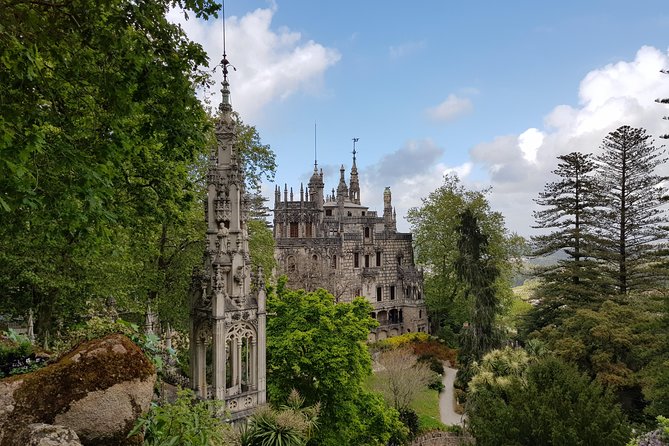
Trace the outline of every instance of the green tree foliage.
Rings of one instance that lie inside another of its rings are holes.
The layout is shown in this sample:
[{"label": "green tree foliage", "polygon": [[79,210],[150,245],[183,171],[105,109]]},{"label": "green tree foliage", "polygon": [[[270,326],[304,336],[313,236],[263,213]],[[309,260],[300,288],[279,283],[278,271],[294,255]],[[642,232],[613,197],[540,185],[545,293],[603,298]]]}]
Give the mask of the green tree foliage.
[{"label": "green tree foliage", "polygon": [[268,227],[265,221],[259,220],[248,220],[249,238],[249,249],[251,258],[251,262],[254,270],[261,266],[266,277],[270,277],[276,265],[276,261],[274,257],[274,240],[272,232]]},{"label": "green tree foliage", "polygon": [[[194,86],[206,81],[202,69],[208,62],[202,47],[189,41],[181,29],[166,20],[165,15],[172,2],[114,0],[106,2],[78,0],[64,3],[18,1],[5,4],[0,22],[0,136],[0,223],[1,281],[9,299],[37,309],[37,328],[41,333],[50,327],[55,313],[77,313],[85,295],[109,295],[122,279],[121,266],[134,272],[133,254],[126,248],[135,235],[132,224],[146,216],[178,215],[183,202],[192,199],[189,167],[205,147],[210,123],[194,92]],[[214,2],[186,2],[181,5],[200,16],[208,17],[220,8]]]},{"label": "green tree foliage", "polygon": [[281,278],[275,292],[269,294],[268,301],[268,388],[270,401],[285,401],[292,389],[296,389],[304,398],[307,405],[321,404],[320,426],[314,444],[327,445],[356,444],[384,445],[393,437],[403,437],[407,434],[395,410],[388,408],[380,397],[365,390],[364,382],[371,372],[371,359],[365,344],[369,331],[376,326],[376,321],[370,317],[372,309],[368,302],[359,297],[350,303],[335,304],[333,297],[324,290],[309,293],[302,291],[292,291],[285,288],[285,278]]},{"label": "green tree foliage", "polygon": [[667,360],[666,339],[666,329],[662,328],[662,311],[659,300],[632,296],[637,303],[633,304],[606,301],[597,309],[582,308],[566,319],[560,325],[544,328],[540,334],[541,339],[545,340],[550,350],[563,359],[575,364],[609,389],[616,392],[630,417],[639,422],[646,421],[642,413],[644,406],[650,402],[650,413],[655,414],[654,409],[663,405],[667,395],[666,382],[663,386],[662,363]]},{"label": "green tree foliage", "polygon": [[421,206],[409,210],[407,218],[411,225],[416,247],[416,261],[426,269],[425,285],[425,298],[433,323],[434,332],[452,344],[456,344],[456,336],[461,329],[463,323],[468,320],[471,303],[465,299],[466,285],[459,280],[455,268],[455,262],[458,255],[458,239],[457,228],[460,222],[459,215],[468,207],[476,217],[482,230],[488,239],[488,254],[500,273],[494,285],[500,298],[505,302],[511,299],[511,277],[515,266],[513,261],[520,252],[522,241],[520,237],[508,234],[501,213],[491,211],[484,192],[466,190],[455,175],[447,175],[444,179],[444,184],[424,198]]},{"label": "green tree foliage", "polygon": [[459,254],[455,262],[455,268],[458,278],[465,286],[465,297],[471,297],[473,302],[468,324],[461,334],[461,348],[458,356],[461,367],[458,374],[459,378],[466,382],[470,376],[470,367],[473,361],[480,360],[486,352],[499,347],[503,338],[503,334],[496,320],[501,310],[500,301],[495,284],[500,272],[489,252],[488,237],[482,231],[477,218],[470,208],[466,208],[459,216],[460,220],[457,230],[459,236],[457,244]]},{"label": "green tree foliage", "polygon": [[[491,360],[498,365],[486,364],[481,372],[492,375],[484,379],[477,375],[473,378],[472,383],[477,383],[468,396],[467,411],[470,429],[476,439],[476,445],[487,446],[508,445],[603,446],[624,445],[629,437],[630,430],[624,417],[610,394],[604,391],[601,385],[579,372],[575,367],[552,357],[543,357],[531,361],[517,360],[521,357],[509,348],[504,355],[513,357],[506,361]],[[518,367],[504,367],[504,364],[518,364]],[[485,357],[483,363],[491,358]]]},{"label": "green tree foliage", "polygon": [[549,233],[532,238],[535,257],[559,252],[566,254],[567,258],[558,260],[557,264],[546,267],[539,271],[542,281],[534,293],[541,297],[541,304],[533,309],[528,316],[530,321],[529,331],[554,323],[577,308],[587,305],[598,298],[604,290],[595,257],[597,246],[596,230],[601,213],[600,207],[601,195],[594,173],[596,166],[590,155],[575,152],[557,157],[560,161],[557,168],[553,173],[559,177],[559,181],[546,184],[545,188],[536,201],[543,209],[534,213],[536,228],[549,229]]},{"label": "green tree foliage", "polygon": [[655,168],[666,162],[664,149],[654,146],[652,141],[644,129],[623,126],[606,136],[602,144],[603,153],[597,157],[599,180],[602,185],[604,213],[599,220],[598,228],[602,236],[602,243],[599,257],[609,265],[607,271],[615,287],[615,292],[624,295],[632,291],[662,288],[666,283],[666,269],[658,268],[659,264],[657,242],[666,238],[666,232],[661,226],[665,224],[664,211],[661,207],[667,189],[664,183],[666,177],[655,174]]},{"label": "green tree foliage", "polygon": [[[19,0],[4,5],[0,21],[0,219],[0,286],[3,290],[0,311],[24,315],[30,307],[36,310],[38,335],[60,328],[54,321],[69,323],[111,297],[126,311],[143,311],[148,300],[160,311],[161,320],[184,329],[186,294],[193,266],[201,263],[204,228],[202,213],[203,181],[208,150],[214,142],[211,121],[194,91],[208,83],[207,56],[199,45],[188,40],[182,29],[166,20],[167,9],[178,3],[188,13],[204,18],[215,16],[221,5],[211,1],[124,0],[96,1],[40,2]],[[272,177],[276,161],[268,145],[263,145],[255,128],[239,121],[238,147],[242,154],[250,190],[256,191],[262,177]]]}]

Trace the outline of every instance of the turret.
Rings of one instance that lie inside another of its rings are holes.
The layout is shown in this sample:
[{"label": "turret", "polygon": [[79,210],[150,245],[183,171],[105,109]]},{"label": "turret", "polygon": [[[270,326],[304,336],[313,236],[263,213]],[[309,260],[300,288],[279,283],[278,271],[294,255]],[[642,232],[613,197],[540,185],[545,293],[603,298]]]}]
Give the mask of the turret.
[{"label": "turret", "polygon": [[341,206],[348,195],[348,188],[345,181],[345,169],[343,165],[341,165],[340,170],[340,178],[339,183],[337,189],[337,193],[336,197]]},{"label": "turret", "polygon": [[324,184],[322,175],[322,171],[319,176],[318,170],[316,162],[314,166],[314,171],[312,175],[308,184],[309,196],[309,201],[314,202],[317,209],[323,209],[324,199]]}]

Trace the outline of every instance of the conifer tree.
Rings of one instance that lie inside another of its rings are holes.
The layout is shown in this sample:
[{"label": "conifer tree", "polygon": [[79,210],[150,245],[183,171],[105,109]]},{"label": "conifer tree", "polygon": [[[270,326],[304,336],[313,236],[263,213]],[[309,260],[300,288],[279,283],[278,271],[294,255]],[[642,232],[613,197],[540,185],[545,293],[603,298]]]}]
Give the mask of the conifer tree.
[{"label": "conifer tree", "polygon": [[459,357],[462,363],[461,373],[459,379],[463,381],[469,381],[471,362],[480,360],[486,352],[499,347],[501,343],[502,335],[496,323],[496,318],[501,310],[500,300],[496,293],[495,282],[500,273],[488,251],[488,236],[484,234],[479,226],[478,218],[468,206],[460,215],[460,222],[457,229],[459,236],[458,243],[458,250],[459,254],[455,262],[455,267],[458,279],[464,283],[466,287],[465,293],[472,299],[472,308],[468,326],[461,334],[461,348]]},{"label": "conifer tree", "polygon": [[593,257],[596,244],[595,227],[601,211],[599,203],[601,196],[594,173],[596,166],[590,155],[576,152],[557,157],[561,161],[553,173],[559,177],[558,181],[548,183],[535,201],[544,208],[534,212],[536,223],[535,228],[553,230],[549,233],[533,237],[534,255],[539,256],[563,252],[567,257],[550,266],[543,268],[539,273],[543,280],[535,294],[541,301],[528,315],[528,331],[534,331],[552,323],[581,306],[586,305],[595,300],[602,288],[601,279],[596,261]]},{"label": "conifer tree", "polygon": [[654,173],[656,167],[666,161],[665,150],[655,146],[644,129],[622,126],[607,136],[602,143],[603,153],[597,157],[599,180],[602,184],[603,204],[606,210],[598,220],[599,228],[602,238],[599,256],[608,266],[607,272],[615,285],[615,292],[624,295],[633,291],[657,288],[666,277],[659,268],[661,264],[659,256],[658,243],[667,236],[661,225],[665,223],[664,212],[661,206],[668,189],[662,184],[667,178]]}]

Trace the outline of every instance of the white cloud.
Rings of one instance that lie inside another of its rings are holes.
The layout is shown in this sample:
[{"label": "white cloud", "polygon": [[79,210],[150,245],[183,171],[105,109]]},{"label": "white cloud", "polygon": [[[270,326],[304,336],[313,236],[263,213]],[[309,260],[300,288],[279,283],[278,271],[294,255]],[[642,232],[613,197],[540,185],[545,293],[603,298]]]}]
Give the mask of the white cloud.
[{"label": "white cloud", "polygon": [[[641,47],[633,61],[623,61],[596,69],[587,74],[579,85],[579,106],[558,105],[544,118],[544,129],[529,128],[518,135],[501,136],[473,147],[469,153],[474,163],[488,171],[493,189],[490,200],[493,206],[504,214],[511,229],[526,235],[532,234],[532,211],[535,207],[534,200],[547,182],[553,179],[551,172],[556,167],[556,157],[570,152],[599,153],[602,140],[610,132],[623,125],[643,127],[652,135],[667,133],[669,125],[660,118],[667,112],[666,108],[654,102],[656,97],[669,97],[669,78],[658,71],[669,66],[669,55],[653,47]],[[663,166],[664,174],[668,173],[668,166]]]},{"label": "white cloud", "polygon": [[536,128],[530,128],[518,136],[518,145],[526,161],[532,163],[536,162],[538,148],[542,145],[544,138],[544,134]]},{"label": "white cloud", "polygon": [[412,41],[410,42],[406,42],[399,45],[389,47],[389,54],[392,59],[397,59],[405,57],[418,51],[426,47],[425,41]]},{"label": "white cloud", "polygon": [[[231,16],[226,19],[227,50],[228,58],[237,71],[230,71],[230,77],[233,105],[245,121],[252,122],[257,119],[263,108],[272,100],[284,99],[298,91],[315,91],[320,85],[324,72],[342,57],[336,49],[328,48],[311,40],[305,41],[300,34],[285,27],[272,29],[272,19],[278,7],[274,3],[268,8],[259,8],[241,17]],[[220,61],[222,54],[222,25],[220,19],[207,22],[199,20],[185,20],[180,10],[173,10],[167,15],[170,20],[181,25],[191,39],[201,44],[210,56],[210,65],[216,65]],[[211,100],[214,105],[220,102],[220,83],[222,76],[221,70],[217,69],[215,76],[218,84],[211,93]]]},{"label": "white cloud", "polygon": [[438,122],[445,122],[450,121],[473,110],[473,105],[470,99],[459,97],[451,93],[443,102],[434,107],[428,108],[426,111],[427,116],[432,120]]},{"label": "white cloud", "polygon": [[386,186],[391,187],[392,197],[392,203],[397,213],[398,225],[398,230],[407,232],[410,228],[404,217],[410,208],[420,205],[420,199],[427,196],[433,191],[443,184],[444,174],[455,173],[461,178],[466,178],[472,170],[472,164],[467,162],[459,166],[447,166],[440,161],[446,151],[431,140],[423,139],[421,140],[409,140],[401,147],[395,151],[386,155],[375,164],[360,172],[362,202],[372,210],[383,211],[383,191]]}]

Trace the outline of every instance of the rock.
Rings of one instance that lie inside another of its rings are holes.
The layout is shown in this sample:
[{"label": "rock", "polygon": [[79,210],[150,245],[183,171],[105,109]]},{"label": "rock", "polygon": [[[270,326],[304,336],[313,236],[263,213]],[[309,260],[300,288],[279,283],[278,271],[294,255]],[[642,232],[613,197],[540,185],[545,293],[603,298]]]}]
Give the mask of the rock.
[{"label": "rock", "polygon": [[57,425],[52,425],[39,423],[29,425],[18,434],[15,446],[82,446],[78,436],[73,430],[63,426]]},{"label": "rock", "polygon": [[141,438],[126,439],[138,416],[147,411],[152,397],[156,376],[154,367],[141,350],[124,335],[115,334],[82,344],[55,363],[37,371],[0,380],[0,446],[14,445],[22,430],[32,423],[41,423],[62,425],[73,430],[84,446],[120,446],[141,444]]}]

